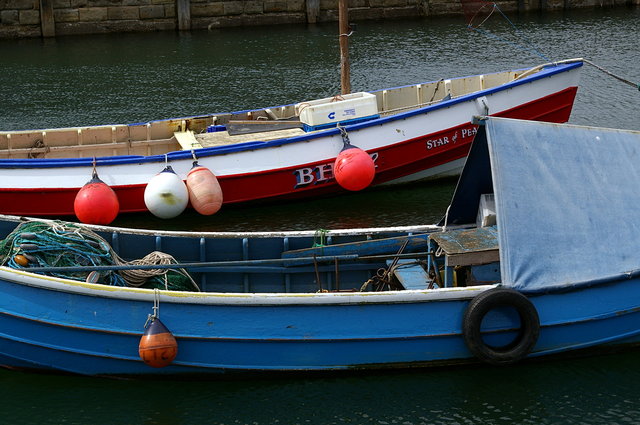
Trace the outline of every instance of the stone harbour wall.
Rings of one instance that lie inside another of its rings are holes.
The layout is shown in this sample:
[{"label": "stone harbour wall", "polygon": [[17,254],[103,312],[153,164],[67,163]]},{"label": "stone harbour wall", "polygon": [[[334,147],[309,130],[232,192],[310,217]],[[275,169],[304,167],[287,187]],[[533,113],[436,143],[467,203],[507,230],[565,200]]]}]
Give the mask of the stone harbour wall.
[{"label": "stone harbour wall", "polygon": [[[309,23],[338,21],[338,0],[0,0],[0,38],[51,37],[58,35],[89,34],[96,33],[207,29],[234,26],[268,25],[294,23]],[[391,19],[435,15],[451,15],[463,13],[459,0],[349,0],[349,17],[351,21],[374,19]],[[640,0],[501,0],[497,1],[504,12],[544,9],[553,10],[567,8],[602,7],[629,5],[640,5]]]}]

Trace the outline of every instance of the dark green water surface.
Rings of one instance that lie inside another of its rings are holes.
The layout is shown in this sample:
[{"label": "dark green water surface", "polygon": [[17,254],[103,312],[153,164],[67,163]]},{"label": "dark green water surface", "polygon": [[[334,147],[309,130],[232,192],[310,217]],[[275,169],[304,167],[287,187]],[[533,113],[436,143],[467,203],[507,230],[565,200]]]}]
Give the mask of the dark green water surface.
[{"label": "dark green water surface", "polygon": [[500,368],[483,366],[447,369],[375,373],[353,376],[335,375],[278,379],[213,380],[205,381],[135,381],[69,376],[38,375],[0,370],[0,399],[3,423],[12,424],[228,424],[487,424],[635,424],[640,422],[640,370],[637,351],[631,353],[524,364]]},{"label": "dark green water surface", "polygon": [[[622,354],[518,365],[506,368],[478,367],[361,375],[186,382],[128,381],[0,371],[0,422],[10,424],[339,424],[640,424],[640,353],[636,350]],[[339,76],[336,25],[328,25],[224,29],[186,34],[164,33],[101,35],[40,40],[0,41],[0,130],[4,130],[147,121],[155,119],[270,106],[335,95],[339,90]],[[504,42],[467,30],[463,18],[442,18],[360,23],[351,41],[352,90],[370,90],[450,77],[505,70],[547,61]],[[116,225],[195,230],[281,230],[431,224],[443,215],[456,182],[451,180],[286,204],[273,204],[250,208],[227,208],[210,218],[190,213],[166,222],[146,215],[118,218]],[[584,57],[636,83],[640,81],[640,8],[620,8],[512,16],[522,35],[535,43],[546,57],[553,59]],[[640,130],[640,92],[585,65],[571,123]],[[512,43],[521,41],[508,24],[490,21],[486,27]]]},{"label": "dark green water surface", "polygon": [[[171,32],[63,37],[52,40],[0,40],[0,130],[11,130],[99,124],[143,122],[149,120],[272,106],[334,95],[339,92],[339,56],[335,24],[311,26],[299,25],[228,29],[180,34]],[[561,59],[583,57],[634,82],[640,82],[640,8],[624,7],[512,16],[517,31],[505,20],[493,17],[480,28],[493,33],[492,37],[468,30],[462,17],[358,23],[356,34],[351,37],[352,91],[379,89],[451,77],[513,69]],[[227,208],[210,218],[189,213],[165,222],[144,214],[119,218],[114,225],[220,231],[309,229],[420,224],[430,224],[442,217],[456,181],[422,185],[283,205],[269,205],[263,209]],[[585,65],[571,123],[640,130],[639,91]],[[528,39],[545,58],[533,54]]]}]

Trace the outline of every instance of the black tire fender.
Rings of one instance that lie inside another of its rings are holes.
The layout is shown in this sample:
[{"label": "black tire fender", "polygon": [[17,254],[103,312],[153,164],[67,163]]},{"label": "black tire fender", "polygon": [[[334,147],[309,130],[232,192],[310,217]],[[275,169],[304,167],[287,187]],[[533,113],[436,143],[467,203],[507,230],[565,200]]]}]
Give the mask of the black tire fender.
[{"label": "black tire fender", "polygon": [[[525,357],[531,352],[538,340],[540,328],[539,317],[537,311],[529,299],[521,293],[512,289],[500,288],[494,288],[483,292],[471,300],[466,309],[463,318],[463,336],[467,347],[477,358],[485,362],[496,365],[505,365],[517,362]],[[481,331],[481,324],[487,313],[496,308],[511,307],[516,310],[520,318],[520,328],[518,334],[514,340],[506,346],[496,347],[488,345],[483,341]]]}]

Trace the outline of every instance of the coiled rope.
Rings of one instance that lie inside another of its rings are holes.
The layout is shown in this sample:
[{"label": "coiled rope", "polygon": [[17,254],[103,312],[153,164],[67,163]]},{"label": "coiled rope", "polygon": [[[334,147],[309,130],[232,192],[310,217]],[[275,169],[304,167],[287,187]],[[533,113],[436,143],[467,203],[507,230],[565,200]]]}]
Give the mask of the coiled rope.
[{"label": "coiled rope", "polygon": [[[89,266],[178,264],[170,254],[154,251],[141,259],[130,261],[123,260],[102,237],[90,230],[72,223],[29,221],[22,223],[0,243],[0,265],[6,265],[13,268],[28,270],[30,266],[41,267],[66,267]],[[104,271],[98,275],[94,272],[79,271],[49,272],[43,274],[57,277],[99,283],[114,286],[129,286],[170,290],[199,291],[198,287],[185,269],[159,269]]]}]

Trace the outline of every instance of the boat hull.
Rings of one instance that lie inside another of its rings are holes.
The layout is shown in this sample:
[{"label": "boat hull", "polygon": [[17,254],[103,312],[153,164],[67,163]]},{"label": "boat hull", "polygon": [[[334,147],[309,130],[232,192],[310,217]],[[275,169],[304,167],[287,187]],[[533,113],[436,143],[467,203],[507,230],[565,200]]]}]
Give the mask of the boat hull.
[{"label": "boat hull", "polygon": [[[383,293],[255,294],[195,294],[167,292],[155,296],[152,290],[108,287],[32,275],[3,268],[0,272],[2,291],[0,298],[0,358],[5,367],[60,371],[89,375],[166,375],[248,372],[326,371],[410,367],[476,362],[466,346],[462,333],[462,320],[465,309],[471,299],[492,286],[446,289],[435,291],[400,291]],[[601,346],[638,343],[640,330],[640,286],[637,278],[559,293],[530,296],[540,318],[540,337],[529,357],[539,357]],[[138,344],[156,298],[160,306],[160,318],[177,339],[179,351],[173,364],[164,368],[151,368],[138,357]],[[508,332],[516,326],[506,315],[485,318],[483,330]]]},{"label": "boat hull", "polygon": [[[396,184],[455,175],[459,173],[477,129],[471,122],[473,116],[487,113],[497,116],[562,123],[569,119],[577,88],[579,63],[508,84],[409,112],[346,126],[352,144],[366,150],[374,159],[376,170],[373,185]],[[321,132],[268,142],[251,142],[238,145],[195,150],[200,165],[207,167],[217,175],[223,194],[225,204],[305,198],[344,192],[333,177],[332,164],[344,144],[336,128]],[[78,190],[91,178],[91,161],[53,159],[49,160],[0,160],[0,198],[1,212],[8,214],[38,216],[74,215],[73,202]],[[191,151],[173,152],[167,156],[100,158],[98,169],[101,179],[113,188],[119,198],[120,212],[147,212],[143,195],[147,182],[163,169],[166,158],[179,176],[186,177],[193,160]]]}]

